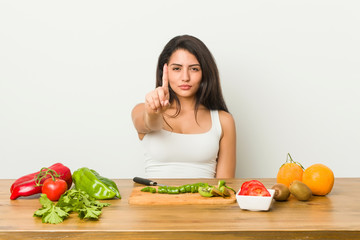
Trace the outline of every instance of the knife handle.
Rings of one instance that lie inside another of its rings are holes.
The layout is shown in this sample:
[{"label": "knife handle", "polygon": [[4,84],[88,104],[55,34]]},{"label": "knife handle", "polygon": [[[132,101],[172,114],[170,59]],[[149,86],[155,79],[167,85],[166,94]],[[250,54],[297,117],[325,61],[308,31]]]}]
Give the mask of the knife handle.
[{"label": "knife handle", "polygon": [[156,186],[157,184],[157,182],[151,181],[153,180],[138,177],[134,177],[133,180],[133,181],[137,183],[142,184],[149,186]]}]

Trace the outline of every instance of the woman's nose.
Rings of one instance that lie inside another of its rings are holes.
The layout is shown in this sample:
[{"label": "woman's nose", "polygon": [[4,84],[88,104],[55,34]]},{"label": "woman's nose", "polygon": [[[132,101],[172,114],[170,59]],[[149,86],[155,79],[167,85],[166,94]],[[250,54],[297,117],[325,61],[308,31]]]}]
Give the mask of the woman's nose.
[{"label": "woman's nose", "polygon": [[184,69],[182,73],[182,81],[189,81],[190,79],[190,73],[188,69]]}]

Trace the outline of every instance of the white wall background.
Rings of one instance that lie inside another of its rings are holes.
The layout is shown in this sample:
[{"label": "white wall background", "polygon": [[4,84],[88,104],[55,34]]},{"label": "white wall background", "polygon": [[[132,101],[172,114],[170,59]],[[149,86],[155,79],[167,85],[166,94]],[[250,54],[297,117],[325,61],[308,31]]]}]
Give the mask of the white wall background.
[{"label": "white wall background", "polygon": [[275,177],[288,152],[306,167],[319,162],[331,167],[337,177],[360,177],[360,139],[360,70],[360,2],[343,0],[216,1],[202,0],[169,1],[165,0],[149,1],[0,1],[0,178],[16,178],[57,162],[62,162],[73,170],[85,166],[95,169],[102,175],[113,178],[130,178],[143,175],[142,150],[130,117],[131,108],[143,99],[146,93],[154,87],[156,61],[163,47],[173,36],[184,34],[194,35],[205,42],[216,58],[221,75],[223,91],[229,108],[236,121],[238,154],[236,176],[242,178]]}]

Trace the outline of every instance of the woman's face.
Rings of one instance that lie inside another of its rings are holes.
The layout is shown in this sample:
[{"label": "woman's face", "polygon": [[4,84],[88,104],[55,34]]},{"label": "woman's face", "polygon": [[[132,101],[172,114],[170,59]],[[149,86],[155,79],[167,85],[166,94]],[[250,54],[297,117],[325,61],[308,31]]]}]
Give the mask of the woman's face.
[{"label": "woman's face", "polygon": [[170,86],[175,93],[179,97],[183,97],[187,98],[190,97],[194,97],[196,93],[199,88],[202,77],[202,71],[199,63],[196,57],[192,54],[186,50],[182,49],[177,49],[171,56],[169,60],[168,67],[168,77]]}]

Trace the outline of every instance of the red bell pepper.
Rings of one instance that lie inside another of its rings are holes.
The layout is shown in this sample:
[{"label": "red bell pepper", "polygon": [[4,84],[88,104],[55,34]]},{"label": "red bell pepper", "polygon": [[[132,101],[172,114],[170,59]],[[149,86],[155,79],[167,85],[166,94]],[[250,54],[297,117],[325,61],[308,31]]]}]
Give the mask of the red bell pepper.
[{"label": "red bell pepper", "polygon": [[[37,185],[37,178],[40,174],[45,172],[46,170],[41,169],[43,170],[37,172],[26,175],[18,179],[14,182],[10,188],[11,195],[9,199],[14,200],[21,196],[30,196],[42,192],[42,183],[47,179],[51,177],[50,175],[42,177],[39,183]],[[60,163],[57,163],[47,168],[53,170],[59,175],[59,178],[65,180],[69,189],[71,187],[72,183],[72,177],[71,172],[69,168]]]}]

